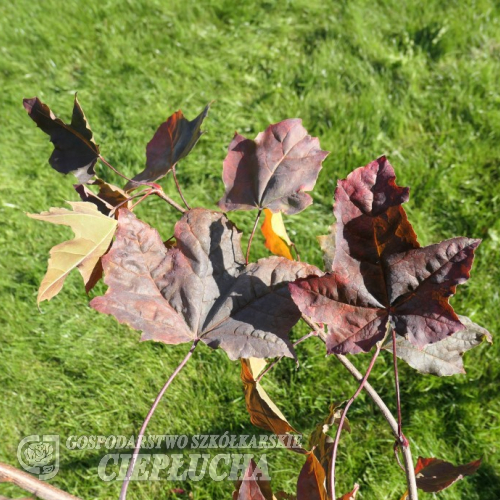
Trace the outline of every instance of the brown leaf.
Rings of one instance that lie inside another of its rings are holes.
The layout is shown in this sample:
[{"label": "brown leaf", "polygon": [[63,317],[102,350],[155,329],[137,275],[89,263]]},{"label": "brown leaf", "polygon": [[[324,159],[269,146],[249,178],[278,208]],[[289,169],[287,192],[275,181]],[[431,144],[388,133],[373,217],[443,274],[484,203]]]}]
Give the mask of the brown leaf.
[{"label": "brown leaf", "polygon": [[[241,378],[244,384],[245,390],[245,400],[252,424],[262,429],[270,431],[279,436],[297,432],[289,423],[286,418],[270,398],[259,382],[255,382],[263,367],[260,360],[254,358],[248,359],[241,359]],[[303,452],[303,450],[295,446],[295,440],[288,447],[295,451]]]},{"label": "brown leaf", "polygon": [[236,490],[233,494],[233,500],[273,500],[273,496],[269,480],[264,477],[262,471],[258,468],[253,459],[249,463],[249,464],[245,472],[243,480],[236,483]]},{"label": "brown leaf", "polygon": [[[176,112],[168,118],[166,122],[162,123],[147,146],[146,151],[146,168],[131,180],[138,182],[153,182],[163,177],[183,158],[187,156],[196,144],[203,133],[201,129],[202,124],[208,113],[210,105],[207,105],[201,113],[194,120],[190,121],[186,119],[180,110]],[[128,182],[124,190],[131,190],[136,186],[133,182]]]},{"label": "brown leaf", "polygon": [[287,283],[297,277],[321,272],[312,266],[276,257],[266,258],[245,267],[240,245],[241,233],[223,214],[203,209],[194,209],[186,212],[175,227],[176,248],[167,249],[156,231],[138,219],[128,210],[120,209],[117,236],[112,248],[103,260],[105,282],[109,287],[105,296],[95,298],[90,305],[100,312],[113,315],[121,322],[143,331],[142,340],[153,340],[171,344],[176,344],[200,339],[211,347],[224,349],[230,358],[294,356],[294,351],[287,334],[301,316],[290,298]]},{"label": "brown leaf", "polygon": [[[91,291],[102,278],[103,275],[102,256],[98,261],[93,270],[88,280],[85,284],[85,290],[87,294]],[[111,245],[110,245],[103,255],[105,255],[109,249]]]},{"label": "brown leaf", "polygon": [[293,259],[289,247],[292,244],[289,238],[284,225],[281,212],[274,213],[268,209],[264,209],[265,218],[261,229],[265,239],[265,246],[275,255],[281,256],[293,261]]},{"label": "brown leaf", "polygon": [[334,212],[337,219],[336,249],[331,273],[324,276],[301,279],[290,285],[292,296],[302,313],[321,323],[328,324],[327,353],[357,353],[368,350],[385,337],[388,322],[399,336],[406,338],[414,345],[421,347],[441,340],[464,328],[449,303],[449,298],[455,293],[457,285],[468,280],[475,250],[481,241],[467,238],[456,238],[420,249],[416,236],[401,205],[409,198],[408,189],[396,186],[394,170],[384,156],[368,165],[354,170],[345,180],[339,181],[335,196]]},{"label": "brown leaf", "polygon": [[359,490],[359,484],[356,483],[354,486],[353,490],[345,494],[341,497],[336,500],[355,500],[358,492]]},{"label": "brown leaf", "polygon": [[282,211],[287,214],[294,214],[303,210],[312,203],[312,198],[305,192],[313,190],[323,160],[329,153],[320,149],[319,140],[308,135],[300,119],[288,119],[276,124],[271,125],[254,140],[247,139],[236,133],[230,145],[223,167],[223,180],[227,191],[217,205],[224,211],[261,209],[268,208],[274,212]]},{"label": "brown leaf", "polygon": [[95,282],[101,256],[108,250],[118,223],[112,218],[107,217],[99,212],[94,204],[83,202],[69,202],[73,211],[62,208],[51,208],[49,212],[43,212],[39,214],[26,214],[31,218],[57,224],[69,226],[75,234],[75,238],[55,246],[51,249],[47,272],[41,283],[38,295],[38,303],[44,300],[50,300],[60,291],[66,278],[71,270],[78,268],[88,290]]},{"label": "brown leaf", "polygon": [[[246,377],[256,381],[258,377],[267,366],[267,361],[262,358],[257,358],[251,357],[240,361],[245,365],[245,371]],[[243,380],[243,370],[241,374]],[[242,365],[242,371],[243,367]]]},{"label": "brown leaf", "polygon": [[328,497],[325,485],[326,476],[323,468],[313,453],[309,452],[305,463],[300,472],[297,485],[297,500],[328,500]]},{"label": "brown leaf", "polygon": [[[422,373],[440,376],[450,376],[456,374],[464,374],[463,354],[467,351],[479,345],[484,341],[492,343],[492,339],[491,335],[487,330],[473,322],[467,317],[458,315],[460,322],[464,325],[465,329],[457,332],[436,343],[427,345],[420,349],[412,344],[404,338],[399,337],[396,342],[396,350],[397,356],[405,361],[411,366]],[[392,340],[383,348],[392,352]]]},{"label": "brown leaf", "polygon": [[[81,184],[74,185],[75,189],[83,201],[91,202],[95,204],[100,212],[107,215],[119,205],[125,208],[130,208],[130,196],[120,188],[114,185],[107,183],[99,178],[95,178],[87,183],[87,185]],[[97,195],[86,186],[89,185],[97,186],[99,189]]]},{"label": "brown leaf", "polygon": [[49,160],[50,165],[57,171],[64,174],[73,173],[82,184],[88,182],[95,174],[94,167],[99,155],[99,148],[94,142],[92,132],[75,94],[73,113],[70,126],[66,124],[54,115],[48,106],[43,103],[36,97],[23,100],[24,107],[37,126],[48,135],[55,148]]},{"label": "brown leaf", "polygon": [[417,487],[426,492],[440,492],[466,476],[474,474],[479,468],[481,464],[481,460],[477,460],[461,466],[455,466],[448,462],[434,458],[425,458],[419,457],[415,469]]}]

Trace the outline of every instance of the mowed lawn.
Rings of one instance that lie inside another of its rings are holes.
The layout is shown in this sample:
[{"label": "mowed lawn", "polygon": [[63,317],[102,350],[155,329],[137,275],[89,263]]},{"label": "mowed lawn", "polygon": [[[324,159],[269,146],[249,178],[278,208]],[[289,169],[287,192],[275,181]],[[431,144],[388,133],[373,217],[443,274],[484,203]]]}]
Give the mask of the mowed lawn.
[{"label": "mowed lawn", "polygon": [[[136,433],[154,397],[189,347],[138,342],[140,334],[90,309],[78,272],[72,273],[59,296],[37,309],[36,296],[51,247],[71,236],[70,230],[27,219],[24,212],[38,212],[76,198],[73,176],[62,177],[47,165],[52,146],[23,110],[22,97],[40,96],[62,119],[69,119],[76,90],[104,157],[130,176],[143,169],[146,145],[157,126],[179,107],[191,119],[215,99],[204,127],[207,131],[189,157],[178,165],[178,176],[190,205],[214,208],[223,191],[220,169],[234,130],[252,138],[269,124],[291,117],[301,117],[306,128],[329,152],[314,193],[314,206],[284,221],[304,260],[320,265],[321,255],[316,240],[333,222],[332,201],[337,178],[385,153],[396,169],[399,184],[411,186],[411,200],[405,206],[422,245],[461,235],[482,239],[469,283],[460,287],[452,302],[456,310],[497,334],[500,324],[500,8],[495,1],[372,2],[270,1],[263,2],[134,0],[32,1],[2,2],[0,24],[0,460],[18,466],[16,451],[20,439],[31,434],[60,434],[63,444],[70,435],[131,435]],[[416,456],[436,457],[460,464],[482,457],[481,471],[439,495],[441,499],[494,500],[500,499],[499,343],[484,345],[465,355],[467,374],[443,379],[419,374],[400,362],[404,428]],[[225,353],[200,346],[157,410],[149,430],[155,434],[259,434],[246,414],[238,363],[229,361]],[[291,360],[283,360],[263,384],[294,427],[307,435],[326,416],[330,402],[348,399],[358,386],[334,359],[325,357],[324,345],[313,338],[298,348],[299,370]],[[363,395],[349,411],[353,433],[342,438],[338,463],[338,492],[348,491],[356,480],[361,486],[360,499],[399,499],[406,487],[392,452],[393,438],[376,407]],[[61,472],[50,482],[82,498],[117,499],[120,483],[101,481],[96,472],[103,450],[71,450],[61,447]],[[198,482],[135,482],[129,488],[129,499],[178,498],[170,489],[183,487],[197,499],[229,499],[234,486],[228,481],[214,483],[207,477]],[[274,489],[292,492],[304,457],[281,450],[267,452]],[[137,214],[158,228],[163,238],[171,237],[177,213],[157,198],[138,207]],[[391,357],[383,354],[370,380],[394,410],[395,406]],[[248,235],[255,213],[242,212],[229,215]],[[260,232],[253,245],[252,258],[267,256]],[[22,490],[0,483],[0,496],[21,497]],[[350,357],[360,369],[366,369],[369,355]],[[100,167],[100,176],[120,184],[120,178]],[[178,200],[171,178],[163,182],[166,191]],[[308,331],[300,325],[291,333],[295,339]],[[91,296],[105,292],[100,284]]]}]

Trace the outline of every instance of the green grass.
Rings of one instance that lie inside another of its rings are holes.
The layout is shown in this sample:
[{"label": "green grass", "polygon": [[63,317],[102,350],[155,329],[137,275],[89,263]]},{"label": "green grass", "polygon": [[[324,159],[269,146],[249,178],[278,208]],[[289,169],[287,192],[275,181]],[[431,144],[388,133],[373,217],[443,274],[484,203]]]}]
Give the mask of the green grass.
[{"label": "green grass", "polygon": [[[62,2],[58,0],[3,2],[0,23],[0,245],[0,460],[16,465],[16,445],[25,435],[38,434],[83,435],[134,434],[155,395],[188,348],[138,342],[139,334],[90,309],[78,275],[71,276],[60,295],[37,311],[36,295],[50,248],[70,235],[70,231],[29,220],[23,212],[38,212],[74,199],[73,178],[58,175],[46,163],[52,147],[22,109],[22,98],[37,95],[64,119],[68,119],[76,90],[105,157],[130,176],[143,169],[145,145],[160,122],[179,107],[192,119],[208,101],[215,100],[204,129],[208,130],[190,156],[179,165],[178,174],[191,205],[212,208],[223,192],[220,166],[235,129],[252,138],[270,123],[299,116],[310,133],[320,137],[322,147],[330,151],[314,193],[315,205],[285,222],[306,260],[319,265],[321,257],[314,239],[332,224],[331,205],[337,178],[385,153],[396,168],[399,184],[411,186],[411,199],[406,208],[422,243],[426,244],[459,235],[482,238],[470,282],[459,288],[453,307],[495,333],[499,330],[500,163],[500,15],[495,1],[370,2],[272,1],[259,2],[133,1],[97,0]],[[483,457],[480,472],[440,494],[441,499],[494,500],[500,499],[499,344],[483,346],[466,355],[467,375],[441,379],[417,374],[407,366],[401,366],[404,424],[415,455],[434,456],[457,463]],[[223,352],[200,347],[157,411],[149,430],[155,434],[257,433],[245,411],[238,363],[230,362]],[[300,370],[285,359],[266,380],[265,387],[295,427],[307,434],[326,414],[330,402],[349,398],[357,385],[315,339],[299,347]],[[376,407],[363,395],[350,411],[353,434],[342,439],[338,468],[340,493],[360,481],[360,499],[400,499],[405,480],[392,455],[393,440]],[[69,451],[62,448],[60,473],[50,482],[84,498],[117,498],[120,484],[101,482],[96,473],[101,451]],[[231,483],[200,482],[131,484],[130,499],[174,498],[169,489],[181,486],[193,492],[195,499],[230,498]],[[293,490],[303,458],[281,450],[268,455],[275,489]],[[149,201],[136,211],[168,238],[177,215],[159,199]],[[394,409],[394,393],[390,358],[385,354],[374,370],[372,382]],[[253,222],[252,212],[230,215],[247,233]],[[12,486],[0,485],[0,494],[18,498],[23,492]],[[259,235],[253,246],[254,257],[267,255]],[[367,367],[367,356],[357,356],[353,361],[362,368]],[[103,178],[119,182],[110,172],[101,170]],[[176,197],[170,178],[164,188]],[[296,338],[306,331],[300,326],[291,334]]]}]

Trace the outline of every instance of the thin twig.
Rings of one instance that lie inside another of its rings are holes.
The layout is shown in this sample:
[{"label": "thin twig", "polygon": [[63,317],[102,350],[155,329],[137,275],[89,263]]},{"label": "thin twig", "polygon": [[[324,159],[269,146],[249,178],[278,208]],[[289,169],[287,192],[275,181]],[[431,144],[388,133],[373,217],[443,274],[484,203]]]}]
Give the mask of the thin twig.
[{"label": "thin twig", "polygon": [[376,350],[371,360],[368,368],[360,383],[359,387],[354,394],[349,400],[343,410],[337,429],[332,451],[332,455],[330,467],[330,489],[332,498],[336,498],[335,489],[335,468],[338,446],[340,439],[341,433],[348,410],[352,404],[362,391],[366,383],[381,349],[382,343],[379,341],[376,345]]},{"label": "thin twig", "polygon": [[163,190],[155,190],[154,193],[155,194],[161,198],[177,210],[182,213],[186,212],[187,211],[183,208],[168,196],[165,194]]},{"label": "thin twig", "polygon": [[47,483],[38,479],[31,475],[7,464],[0,462],[0,482],[9,482],[33,494],[37,497],[47,500],[80,500],[79,498],[74,496]]},{"label": "thin twig", "polygon": [[120,172],[108,162],[100,155],[99,158],[105,165],[118,175],[126,180],[130,182],[136,182],[130,179]]},{"label": "thin twig", "polygon": [[401,469],[404,473],[405,469],[400,460],[398,452],[399,452],[399,443],[396,441],[394,446],[393,449],[395,457],[395,458],[400,469]]},{"label": "thin twig", "polygon": [[134,203],[130,208],[130,210],[132,210],[139,204],[152,194],[154,193],[154,190],[148,190],[148,191],[144,193],[144,191],[140,193],[142,196],[139,200]]},{"label": "thin twig", "polygon": [[398,369],[397,362],[396,332],[393,328],[392,331],[393,358],[393,361],[395,380],[396,395],[397,405],[398,429],[399,440],[397,441],[404,446],[406,446],[408,442],[402,431],[402,415],[401,411],[400,390]]},{"label": "thin twig", "polygon": [[[136,198],[143,196],[143,195],[145,191],[141,191],[141,192],[131,196],[125,200],[121,202],[112,209],[109,214],[110,217],[113,216],[116,211],[124,205],[128,203],[130,201]],[[152,190],[148,190],[150,195],[151,193],[152,195]]]},{"label": "thin twig", "polygon": [[175,165],[174,165],[171,170],[172,170],[172,173],[175,184],[178,192],[183,202],[188,210],[190,209],[190,207],[187,202],[183,194],[179,183],[177,179],[175,167]]},{"label": "thin twig", "polygon": [[[267,366],[264,371],[262,371],[256,380],[257,383],[270,371],[282,360],[284,356],[281,356]],[[302,337],[295,342],[293,343],[293,347],[295,347],[299,344],[311,337],[313,336],[317,336],[317,332],[316,331],[312,331]]]},{"label": "thin twig", "polygon": [[[141,183],[130,179],[121,173],[101,156],[98,158],[107,166],[117,174],[126,180],[135,184],[139,187],[142,185],[150,186],[154,188],[149,194],[157,194],[161,198],[168,203],[174,208],[180,212],[184,214],[185,210],[167,195],[164,192],[160,185],[153,183]],[[184,203],[185,201],[183,197]]]},{"label": "thin twig", "polygon": [[121,490],[119,497],[119,500],[125,500],[130,479],[132,475],[134,468],[140,449],[141,445],[147,426],[164,394],[172,382],[188,361],[192,355],[198,343],[198,338],[193,343],[191,348],[185,357],[177,367],[160,391],[153,403],[140,429],[135,448],[133,452]]},{"label": "thin twig", "polygon": [[[418,494],[416,485],[416,481],[412,456],[410,446],[409,445],[401,447],[404,463],[404,468],[406,476],[406,480],[408,489],[408,500],[418,500]],[[366,381],[364,389],[381,411],[383,416],[389,425],[395,438],[399,441],[398,425],[396,420],[385,403],[373,387]],[[344,356],[336,353],[335,356],[351,374],[355,378],[359,381],[364,377],[349,360]]]},{"label": "thin twig", "polygon": [[259,221],[262,211],[262,209],[259,209],[255,221],[251,234],[249,238],[246,255],[246,264],[247,266],[249,262],[250,250],[252,241]]},{"label": "thin twig", "polygon": [[[418,500],[418,496],[413,461],[410,446],[409,445],[401,447],[404,463],[404,468],[406,476],[406,480],[408,489],[408,500]],[[398,423],[385,403],[369,382],[365,382],[364,389],[379,409],[392,430],[394,436],[399,442]],[[351,362],[344,355],[338,354],[333,354],[357,381],[361,381],[364,377]],[[319,330],[318,325],[305,315],[302,315],[302,319],[312,330]],[[324,342],[327,340],[325,334],[320,332],[318,336]]]},{"label": "thin twig", "polygon": [[299,263],[301,260],[300,255],[298,250],[295,244],[295,243],[292,242],[291,247],[292,247],[294,251],[296,256],[296,259]]}]

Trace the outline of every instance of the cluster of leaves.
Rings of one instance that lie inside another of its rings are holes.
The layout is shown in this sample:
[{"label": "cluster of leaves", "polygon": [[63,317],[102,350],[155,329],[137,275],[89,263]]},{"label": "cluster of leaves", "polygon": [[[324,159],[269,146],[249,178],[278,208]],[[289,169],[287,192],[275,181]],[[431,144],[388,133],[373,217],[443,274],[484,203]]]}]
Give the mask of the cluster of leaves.
[{"label": "cluster of leaves", "polygon": [[[236,485],[237,489],[233,494],[233,500],[330,500],[325,489],[322,485],[325,479],[324,471],[319,465],[313,454],[309,454],[306,462],[299,476],[296,495],[278,492],[274,495],[269,482],[253,460],[249,464],[243,479]],[[433,458],[425,458],[419,457],[415,468],[416,478],[418,488],[425,492],[434,493],[444,490],[459,480],[476,472],[481,464],[480,460],[474,461],[464,465],[456,466],[448,462]],[[355,484],[352,490],[341,496],[336,500],[356,500],[360,485]],[[400,500],[407,500],[408,493],[405,493]]]},{"label": "cluster of leaves", "polygon": [[[142,332],[142,339],[172,344],[203,342],[213,348],[222,348],[232,360],[241,359],[246,402],[252,423],[278,435],[296,432],[259,384],[266,358],[295,357],[295,352],[288,333],[302,316],[327,327],[322,336],[329,354],[368,352],[392,330],[395,342],[383,345],[421,372],[443,376],[464,372],[462,354],[492,336],[466,317],[456,315],[448,301],[458,285],[467,280],[479,240],[460,237],[422,248],[401,204],[409,200],[409,189],[396,185],[394,169],[384,156],[354,171],[338,183],[335,195],[334,213],[336,220],[329,235],[318,238],[324,253],[325,272],[302,261],[287,234],[281,214],[295,215],[313,203],[310,195],[328,152],[320,149],[319,140],[309,135],[299,119],[288,119],[270,126],[253,140],[235,134],[223,164],[224,194],[218,204],[222,212],[188,206],[175,176],[177,163],[188,155],[200,137],[209,105],[191,122],[178,111],[161,124],[146,148],[146,167],[121,188],[107,183],[95,175],[97,160],[124,177],[102,157],[76,95],[71,123],[65,123],[37,98],[25,99],[24,106],[35,123],[49,136],[55,148],[48,163],[59,173],[75,175],[80,183],[74,186],[82,201],[70,203],[72,210],[57,208],[30,217],[72,227],[76,238],[54,246],[37,301],[50,300],[60,291],[69,272],[76,267],[83,277],[87,293],[104,276],[107,292],[91,301],[90,306]],[[309,450],[290,448],[307,456],[297,484],[297,495],[277,498],[328,499],[326,476],[331,465],[332,441],[326,429],[339,423],[339,409],[333,406],[327,418],[312,435]],[[151,195],[159,196],[183,213],[175,227],[173,237],[164,243],[156,230],[134,216],[134,207]],[[275,255],[249,263],[252,232],[245,257],[241,247],[241,233],[225,213],[234,210],[257,210],[254,232],[263,211],[265,216],[262,228],[267,248]],[[420,459],[416,472],[422,476],[418,486],[426,491],[440,491],[461,475],[473,472],[478,464],[457,468],[435,459]],[[240,499],[273,499],[269,487],[253,481],[256,464],[251,464],[234,497]],[[155,182],[171,172],[186,210],[171,200]],[[355,498],[358,485],[342,499]]]}]

